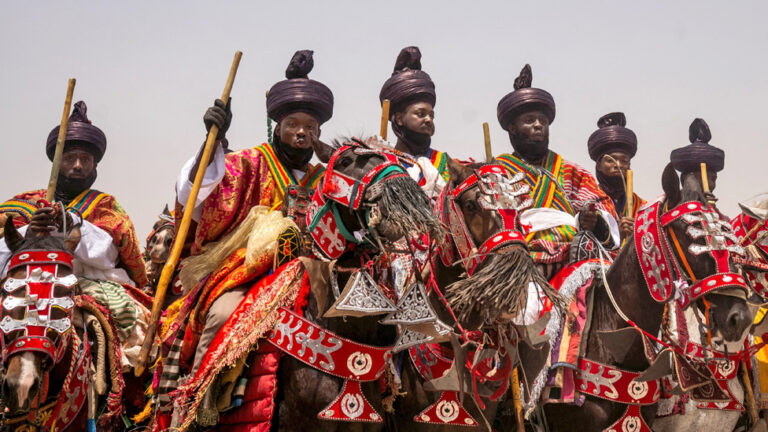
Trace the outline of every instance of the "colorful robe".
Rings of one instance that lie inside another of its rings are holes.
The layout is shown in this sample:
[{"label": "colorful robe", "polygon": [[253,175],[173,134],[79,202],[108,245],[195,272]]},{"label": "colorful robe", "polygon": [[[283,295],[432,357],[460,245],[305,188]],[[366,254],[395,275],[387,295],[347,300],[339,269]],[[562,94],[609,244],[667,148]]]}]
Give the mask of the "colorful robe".
[{"label": "colorful robe", "polygon": [[[519,172],[525,173],[524,181],[531,187],[532,208],[552,208],[574,216],[586,205],[593,204],[598,209],[603,210],[613,216],[616,212],[612,202],[598,185],[593,175],[580,166],[564,160],[559,154],[549,151],[542,167],[533,167],[522,159],[512,154],[503,154],[496,157],[497,161],[513,175]],[[562,225],[549,229],[535,232],[529,235],[528,241],[532,256],[537,263],[552,263],[561,262],[567,259],[570,242],[577,231],[572,226]]]},{"label": "colorful robe", "polygon": [[[614,216],[617,222],[620,222],[622,218],[626,216],[627,212],[627,207],[628,203],[626,199],[626,193],[618,200],[612,199],[615,211]],[[643,199],[639,197],[636,193],[633,193],[633,202],[631,214],[631,218],[635,218],[639,209],[643,207],[647,202]]]},{"label": "colorful robe", "polygon": [[[112,237],[113,242],[119,253],[119,266],[125,269],[131,279],[140,287],[148,285],[145,265],[142,258],[138,239],[132,222],[122,207],[113,196],[94,189],[90,189],[83,192],[68,204],[82,215],[84,219],[108,233]],[[0,205],[0,227],[3,226],[8,215],[15,216],[14,223],[18,227],[28,224],[36,208],[35,202],[45,198],[46,190],[43,189],[20,194]]]},{"label": "colorful robe", "polygon": [[[228,153],[225,158],[225,175],[214,191],[204,200],[200,220],[191,227],[187,242],[192,244],[188,255],[197,255],[206,243],[217,240],[232,231],[245,219],[252,207],[259,205],[272,207],[281,203],[286,189],[291,184],[304,186],[310,189],[315,188],[324,174],[324,168],[321,164],[311,166],[303,179],[296,179],[291,170],[283,167],[277,158],[271,145],[266,143],[257,147]],[[183,213],[182,204],[177,202],[175,211],[176,225],[179,226]]]}]

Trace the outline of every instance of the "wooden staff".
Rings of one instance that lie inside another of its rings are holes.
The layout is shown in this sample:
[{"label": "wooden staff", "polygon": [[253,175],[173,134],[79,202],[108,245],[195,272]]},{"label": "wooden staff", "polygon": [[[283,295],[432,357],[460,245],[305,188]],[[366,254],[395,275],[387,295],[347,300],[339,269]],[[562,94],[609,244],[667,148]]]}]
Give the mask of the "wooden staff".
[{"label": "wooden staff", "polygon": [[76,82],[76,78],[69,78],[68,85],[57,142],[54,155],[52,167],[45,199],[48,202],[52,202],[53,200],[59,174],[64,145],[66,140],[66,134],[71,107],[74,89]]},{"label": "wooden staff", "polygon": [[[137,364],[134,370],[135,376],[141,376],[144,372],[151,348],[155,340],[155,335],[159,321],[166,292],[177,264],[187,236],[197,198],[214,146],[219,129],[216,125],[212,125],[209,131],[205,145],[190,194],[185,207],[183,217],[177,231],[171,252],[163,268],[154,297],[151,319]],[[236,51],[234,58],[221,99],[228,103],[230,94],[238,67],[242,56],[242,52]]]},{"label": "wooden staff", "polygon": [[493,156],[491,146],[490,134],[489,130],[489,126],[487,122],[484,122],[482,126],[483,126],[484,140],[485,148],[486,162],[492,162]]},{"label": "wooden staff", "polygon": [[390,105],[390,99],[385,99],[382,103],[382,110],[380,128],[380,134],[381,138],[385,141],[387,140],[387,134],[389,117]]},{"label": "wooden staff", "polygon": [[521,397],[518,368],[519,367],[515,367],[512,372],[510,377],[512,390],[513,400],[513,405],[515,413],[516,422],[517,428],[517,432],[525,432],[524,420],[523,417]]},{"label": "wooden staff", "polygon": [[626,193],[627,207],[625,216],[629,218],[634,218],[633,212],[633,208],[634,204],[633,200],[634,196],[633,191],[633,173],[631,169],[627,170],[626,183]]},{"label": "wooden staff", "polygon": [[[701,162],[703,163],[700,164],[702,184],[703,189],[706,194],[711,194],[708,181],[708,177],[706,163]],[[714,200],[708,199],[708,204],[712,205],[716,204]]]}]

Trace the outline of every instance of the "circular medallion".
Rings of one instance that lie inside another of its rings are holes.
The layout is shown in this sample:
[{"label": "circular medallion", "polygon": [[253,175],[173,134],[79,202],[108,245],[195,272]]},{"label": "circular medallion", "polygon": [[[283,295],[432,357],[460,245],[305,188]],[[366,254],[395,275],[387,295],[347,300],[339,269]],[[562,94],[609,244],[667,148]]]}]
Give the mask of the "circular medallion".
[{"label": "circular medallion", "polygon": [[628,391],[631,397],[636,400],[639,400],[646,396],[649,390],[649,386],[647,382],[641,382],[632,380],[628,387]]},{"label": "circular medallion", "polygon": [[342,398],[341,405],[341,409],[344,415],[351,419],[354,419],[358,417],[363,413],[364,407],[364,403],[362,395],[358,394],[347,394]]},{"label": "circular medallion", "polygon": [[459,414],[459,406],[457,402],[445,400],[439,403],[436,408],[436,414],[441,421],[445,423],[451,422],[457,418]]},{"label": "circular medallion", "polygon": [[636,432],[641,430],[642,421],[639,417],[635,416],[627,416],[622,423],[622,432]]},{"label": "circular medallion", "polygon": [[371,370],[372,366],[372,359],[370,354],[365,353],[358,351],[356,351],[349,356],[347,360],[347,366],[350,371],[357,376],[359,376],[367,373]]}]

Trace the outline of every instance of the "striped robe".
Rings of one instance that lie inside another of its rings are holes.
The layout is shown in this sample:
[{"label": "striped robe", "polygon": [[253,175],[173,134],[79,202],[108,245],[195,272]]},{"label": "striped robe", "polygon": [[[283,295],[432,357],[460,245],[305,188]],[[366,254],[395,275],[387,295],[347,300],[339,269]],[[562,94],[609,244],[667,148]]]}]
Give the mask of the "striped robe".
[{"label": "striped robe", "polygon": [[[574,216],[586,205],[593,203],[598,210],[602,210],[611,215],[617,214],[612,202],[598,185],[591,173],[576,164],[566,161],[555,152],[549,150],[542,167],[534,167],[515,155],[503,154],[496,157],[497,162],[506,168],[513,175],[519,172],[525,173],[524,181],[531,187],[532,208],[552,208]],[[528,241],[532,256],[536,262],[548,264],[562,262],[567,259],[570,242],[577,231],[574,227],[562,225],[553,228],[529,234]]]},{"label": "striped robe", "polygon": [[[113,196],[94,189],[90,189],[83,192],[71,202],[67,206],[75,209],[86,220],[109,234],[119,254],[118,266],[124,268],[132,280],[140,287],[148,285],[145,265],[142,257],[138,239],[132,222],[122,207]],[[43,189],[20,194],[0,205],[0,227],[4,226],[6,218],[11,214],[15,217],[14,222],[17,227],[27,225],[36,208],[35,203],[45,197],[46,190]]]}]

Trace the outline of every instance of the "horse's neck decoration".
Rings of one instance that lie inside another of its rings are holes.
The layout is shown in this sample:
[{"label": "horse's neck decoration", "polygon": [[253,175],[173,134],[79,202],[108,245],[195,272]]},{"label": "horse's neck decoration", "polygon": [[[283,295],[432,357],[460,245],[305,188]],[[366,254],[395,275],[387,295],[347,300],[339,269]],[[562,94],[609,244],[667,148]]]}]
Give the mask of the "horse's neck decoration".
[{"label": "horse's neck decoration", "polygon": [[[487,165],[480,168],[455,188],[445,187],[437,202],[437,213],[444,224],[450,228],[450,239],[446,239],[446,245],[453,243],[461,261],[470,276],[489,254],[514,244],[525,244],[525,238],[517,228],[518,213],[531,205],[531,200],[529,196],[530,187],[522,182],[523,178],[522,172],[511,178],[504,168],[498,165]],[[457,202],[464,193],[476,187],[480,189],[481,195],[478,203],[483,209],[497,211],[502,218],[503,229],[488,238],[478,248],[472,237]],[[453,266],[455,259],[452,247],[442,247],[439,254],[444,265]]]},{"label": "horse's neck decoration", "polygon": [[[341,205],[355,211],[367,206],[363,201],[366,194],[373,196],[378,195],[376,189],[385,182],[400,177],[407,177],[407,173],[399,163],[396,155],[356,145],[344,145],[335,152],[328,163],[322,186],[316,189],[306,215],[306,222],[314,243],[314,249],[318,257],[329,260],[339,258],[352,243],[362,243],[366,241],[362,235],[356,235],[348,229],[341,217],[337,206]],[[333,168],[339,157],[347,151],[352,151],[359,155],[367,153],[383,156],[385,160],[359,179],[355,179]],[[373,208],[366,208],[366,220],[370,215]]]},{"label": "horse's neck decoration", "polygon": [[[634,240],[644,280],[654,300],[661,303],[668,301],[673,294],[681,307],[685,308],[693,301],[714,290],[729,288],[735,288],[747,291],[746,282],[742,276],[731,271],[730,266],[730,254],[744,255],[744,251],[738,243],[727,220],[722,219],[719,213],[712,207],[707,207],[699,202],[684,202],[670,211],[662,214],[662,202],[657,202],[638,212]],[[687,251],[696,256],[706,253],[713,258],[716,266],[716,273],[699,280],[687,270],[687,259],[669,225],[678,220],[683,220],[687,225],[686,234],[693,239],[705,239],[705,244],[692,243]],[[674,280],[687,278],[691,286],[682,285],[676,290]],[[669,230],[669,237],[664,231]],[[683,263],[683,270],[679,263]]]},{"label": "horse's neck decoration", "polygon": [[[59,276],[61,267],[72,268],[72,255],[62,251],[49,251],[29,250],[18,253],[11,258],[9,272],[19,267],[26,266],[26,275],[24,279],[8,278],[3,285],[4,291],[0,324],[5,340],[12,332],[21,331],[23,335],[7,341],[8,345],[3,349],[3,359],[21,351],[39,351],[49,356],[53,364],[58,363],[62,358],[69,343],[72,328],[71,315],[74,302],[70,295],[56,296],[56,286],[66,287],[68,292],[77,282],[77,278],[72,274],[63,277]],[[21,307],[22,319],[14,318]],[[53,311],[60,311],[57,315],[65,315],[58,318],[53,318]]]}]

